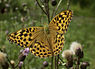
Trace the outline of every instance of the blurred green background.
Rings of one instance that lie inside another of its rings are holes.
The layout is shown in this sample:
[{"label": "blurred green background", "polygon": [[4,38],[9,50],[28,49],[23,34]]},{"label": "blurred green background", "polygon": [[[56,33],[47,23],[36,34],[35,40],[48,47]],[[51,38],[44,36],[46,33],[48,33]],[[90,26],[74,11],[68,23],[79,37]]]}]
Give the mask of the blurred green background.
[{"label": "blurred green background", "polygon": [[[7,34],[10,33],[14,32],[22,28],[24,28],[34,26],[40,26],[45,24],[43,23],[48,23],[47,17],[44,14],[35,1],[36,0],[0,0],[0,48],[5,47],[8,54],[8,56],[10,60],[14,60],[16,62],[18,61],[18,57],[20,49],[22,49],[14,44],[10,44],[8,40],[7,39]],[[66,42],[65,43],[64,49],[68,49],[70,45],[73,41],[76,41],[82,44],[83,45],[84,55],[83,61],[87,61],[91,64],[90,65],[89,69],[95,69],[95,37],[95,31],[94,33],[95,27],[95,0],[71,0],[70,5],[70,9],[73,10],[73,18],[70,24],[68,31],[65,35]],[[27,58],[26,58],[24,62],[25,62],[23,68],[28,69],[34,68],[38,69],[42,66],[42,62],[48,59],[41,59],[33,55],[29,54]],[[62,0],[62,2],[59,7],[56,14],[67,8],[67,0]],[[53,9],[57,7],[52,6],[50,0],[50,13],[52,14]],[[58,2],[60,0],[57,0],[57,4]],[[40,4],[42,4],[41,1]]]}]

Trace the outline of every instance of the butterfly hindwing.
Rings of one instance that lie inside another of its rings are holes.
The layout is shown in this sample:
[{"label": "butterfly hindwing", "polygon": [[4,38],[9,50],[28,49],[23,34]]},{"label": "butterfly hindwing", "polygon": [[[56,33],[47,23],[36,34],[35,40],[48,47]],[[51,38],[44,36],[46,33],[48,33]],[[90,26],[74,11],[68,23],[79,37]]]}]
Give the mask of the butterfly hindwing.
[{"label": "butterfly hindwing", "polygon": [[66,33],[68,27],[72,17],[72,11],[71,10],[67,10],[65,11],[64,11],[55,16],[52,20],[49,25],[50,32],[52,40],[52,46],[53,52],[55,56],[59,54],[59,52],[63,49],[65,40],[64,35],[64,33]]},{"label": "butterfly hindwing", "polygon": [[48,45],[43,42],[40,42],[36,40],[35,41],[33,44],[32,43],[30,49],[31,53],[35,55],[35,56],[39,56],[40,58],[52,56],[51,49],[47,46]]},{"label": "butterfly hindwing", "polygon": [[46,31],[43,31],[38,34],[40,35],[36,37],[33,43],[30,44],[30,49],[31,53],[35,55],[35,56],[39,56],[40,58],[52,56],[52,51],[50,47],[50,45],[48,41],[48,37],[46,33],[44,32]]},{"label": "butterfly hindwing", "polygon": [[64,46],[64,40],[65,42],[64,34],[57,32],[56,33],[53,29],[51,32],[51,40],[49,40],[53,42],[51,43],[52,45],[52,49],[54,57],[55,56],[57,56],[63,48]]},{"label": "butterfly hindwing", "polygon": [[53,42],[53,51],[55,56],[58,55],[63,48],[64,47],[64,43],[65,39],[64,40],[64,35],[57,32],[56,37]]}]

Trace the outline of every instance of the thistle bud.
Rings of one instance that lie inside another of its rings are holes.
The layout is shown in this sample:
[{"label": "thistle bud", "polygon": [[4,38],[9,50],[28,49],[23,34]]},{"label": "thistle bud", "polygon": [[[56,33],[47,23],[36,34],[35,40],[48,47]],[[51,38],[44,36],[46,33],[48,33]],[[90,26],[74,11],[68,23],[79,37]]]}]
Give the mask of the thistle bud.
[{"label": "thistle bud", "polygon": [[25,23],[23,22],[25,22],[25,17],[21,17],[21,22]]},{"label": "thistle bud", "polygon": [[8,8],[10,7],[10,4],[5,4],[5,7]]},{"label": "thistle bud", "polygon": [[0,64],[3,65],[5,64],[7,55],[4,53],[0,51]]},{"label": "thistle bud", "polygon": [[29,52],[29,48],[25,48],[25,50],[23,52],[24,55],[27,56]]},{"label": "thistle bud", "polygon": [[67,60],[66,67],[70,68],[71,67],[73,66],[73,54],[71,50],[65,50],[64,52],[63,50],[62,57],[65,58]]},{"label": "thistle bud", "polygon": [[70,47],[71,52],[72,51],[74,55],[78,56],[79,58],[83,58],[83,50],[81,44],[77,42],[72,42],[71,46]]},{"label": "thistle bud", "polygon": [[8,35],[9,33],[8,29],[7,31],[6,29],[5,34]]},{"label": "thistle bud", "polygon": [[58,62],[58,63],[61,67],[62,63],[59,61]]},{"label": "thistle bud", "polygon": [[24,62],[20,61],[18,66],[19,68],[20,69],[22,68],[23,63]]},{"label": "thistle bud", "polygon": [[56,0],[51,0],[51,2],[52,6],[56,6],[57,2]]},{"label": "thistle bud", "polygon": [[44,67],[47,67],[48,66],[48,62],[46,61],[44,61],[43,64]]},{"label": "thistle bud", "polygon": [[1,51],[5,53],[6,51],[6,46],[2,46]]},{"label": "thistle bud", "polygon": [[71,69],[74,69],[74,67],[71,67]]},{"label": "thistle bud", "polygon": [[17,7],[15,8],[16,12],[19,8]]},{"label": "thistle bud", "polygon": [[9,65],[7,61],[7,55],[5,53],[1,52],[0,53],[0,64],[2,68],[3,69],[8,69]]},{"label": "thistle bud", "polygon": [[8,69],[9,67],[8,61],[7,63],[6,61],[4,65],[2,65],[2,69]]},{"label": "thistle bud", "polygon": [[12,68],[15,68],[15,64],[14,60],[12,60],[10,61]]},{"label": "thistle bud", "polygon": [[43,3],[48,3],[50,1],[48,0],[39,0]]},{"label": "thistle bud", "polygon": [[71,67],[73,66],[73,62],[72,59],[70,60],[66,63],[66,67],[70,68]]},{"label": "thistle bud", "polygon": [[14,60],[11,60],[10,62],[11,64],[15,64]]},{"label": "thistle bud", "polygon": [[87,68],[90,64],[87,62],[83,62],[80,67],[82,69],[87,69]]},{"label": "thistle bud", "polygon": [[2,8],[1,11],[2,15],[3,14],[8,11],[7,8]]},{"label": "thistle bud", "polygon": [[26,56],[21,53],[19,56],[19,61],[24,61],[26,57]]},{"label": "thistle bud", "polygon": [[27,6],[27,3],[22,3],[22,5],[23,7]]},{"label": "thistle bud", "polygon": [[79,48],[75,50],[77,51],[75,52],[76,56],[80,57],[78,58],[83,58],[83,54],[84,56],[83,51],[82,52],[80,48]]},{"label": "thistle bud", "polygon": [[62,57],[68,60],[69,60],[69,57],[70,59],[73,55],[73,54],[71,50],[64,50],[62,53]]}]

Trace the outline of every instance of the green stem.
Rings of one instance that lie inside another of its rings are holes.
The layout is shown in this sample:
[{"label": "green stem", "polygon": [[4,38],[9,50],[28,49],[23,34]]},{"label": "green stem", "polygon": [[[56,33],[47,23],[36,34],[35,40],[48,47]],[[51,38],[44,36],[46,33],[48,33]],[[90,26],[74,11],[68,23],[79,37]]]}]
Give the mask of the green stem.
[{"label": "green stem", "polygon": [[64,64],[64,61],[59,57],[59,58]]},{"label": "green stem", "polygon": [[36,0],[37,3],[44,13],[47,15],[47,14],[41,6],[38,1],[39,0]]},{"label": "green stem", "polygon": [[70,0],[68,0],[67,3],[67,10],[69,10],[70,4]]},{"label": "green stem", "polygon": [[57,69],[59,69],[58,65],[59,59],[59,54],[57,57]]},{"label": "green stem", "polygon": [[52,15],[52,17],[54,17],[62,1],[63,0],[60,0],[58,4],[57,5],[57,6],[54,11]]},{"label": "green stem", "polygon": [[51,69],[53,69],[53,57],[55,56],[52,56],[51,59]]},{"label": "green stem", "polygon": [[57,59],[55,55],[55,69],[57,69]]},{"label": "green stem", "polygon": [[46,1],[45,6],[46,13],[48,18],[48,23],[50,23],[50,17],[49,6],[49,1]]}]

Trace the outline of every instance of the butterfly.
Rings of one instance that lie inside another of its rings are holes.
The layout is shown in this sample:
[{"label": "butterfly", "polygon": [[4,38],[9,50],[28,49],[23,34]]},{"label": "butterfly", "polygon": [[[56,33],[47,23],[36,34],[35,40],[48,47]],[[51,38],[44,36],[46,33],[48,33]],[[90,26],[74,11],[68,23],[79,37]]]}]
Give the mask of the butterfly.
[{"label": "butterfly", "polygon": [[30,50],[30,52],[36,56],[39,56],[41,58],[52,56],[57,56],[63,48],[64,46],[64,42],[65,40],[64,35],[66,32],[70,22],[71,22],[72,16],[72,11],[70,10],[66,10],[62,12],[55,16],[48,25],[47,27],[32,27],[26,28],[19,30],[16,32],[12,33],[8,35],[8,40],[14,43],[16,43],[16,44],[21,46],[22,47],[27,48],[27,46]]}]

